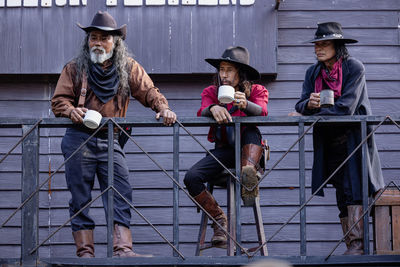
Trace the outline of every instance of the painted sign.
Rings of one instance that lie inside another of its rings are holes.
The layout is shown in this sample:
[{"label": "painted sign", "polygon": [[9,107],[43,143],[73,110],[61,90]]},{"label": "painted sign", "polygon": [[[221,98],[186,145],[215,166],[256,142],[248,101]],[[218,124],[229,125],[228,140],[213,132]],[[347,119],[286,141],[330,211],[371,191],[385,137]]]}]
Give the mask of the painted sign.
[{"label": "painted sign", "polygon": [[[88,1],[78,0],[49,0],[45,1],[23,0],[2,0],[6,7],[0,8],[0,15],[2,22],[0,29],[3,38],[0,47],[4,59],[0,65],[0,74],[24,73],[31,74],[45,74],[60,73],[64,65],[75,56],[85,36],[85,32],[78,28],[75,24],[89,25],[95,13],[99,10],[107,10],[116,20],[118,25],[127,24],[127,33],[126,42],[135,59],[139,61],[150,74],[172,74],[210,73],[216,71],[203,60],[209,57],[220,57],[223,51],[229,46],[241,45],[247,47],[251,55],[250,61],[261,73],[272,74],[276,73],[276,35],[277,27],[275,6],[275,0],[193,0],[142,0],[92,0]],[[43,8],[38,4],[52,7]],[[135,3],[142,6],[129,6]]]},{"label": "painted sign", "polygon": [[[176,6],[180,5],[185,6],[190,6],[194,5],[205,6],[230,5],[234,5],[238,4],[243,6],[247,6],[254,5],[256,0],[124,0],[123,3],[124,6],[158,6],[168,5],[171,6]],[[51,7],[53,4],[53,0],[7,0],[7,4],[5,5],[6,0],[0,0],[0,7],[39,7],[37,6],[46,7]],[[68,5],[71,6],[87,6],[87,0],[54,0],[54,4],[60,7]],[[117,6],[119,0],[105,0],[107,6]]]}]

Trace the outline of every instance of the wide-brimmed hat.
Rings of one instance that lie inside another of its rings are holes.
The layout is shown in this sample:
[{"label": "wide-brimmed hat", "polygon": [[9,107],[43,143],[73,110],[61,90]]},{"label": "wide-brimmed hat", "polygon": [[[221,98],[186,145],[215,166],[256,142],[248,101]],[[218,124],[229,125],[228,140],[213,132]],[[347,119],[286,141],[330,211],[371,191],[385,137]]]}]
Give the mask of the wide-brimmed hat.
[{"label": "wide-brimmed hat", "polygon": [[108,12],[104,11],[98,11],[93,18],[93,19],[90,25],[86,27],[83,26],[79,23],[77,23],[78,26],[86,32],[88,33],[94,30],[99,30],[108,32],[113,35],[118,35],[122,37],[122,39],[125,39],[126,35],[126,24],[125,24],[118,28],[117,25],[116,21],[114,19]]},{"label": "wide-brimmed hat", "polygon": [[254,68],[249,65],[249,59],[250,55],[248,50],[244,47],[238,46],[234,47],[228,47],[224,52],[221,57],[216,59],[212,58],[207,58],[204,60],[213,66],[217,69],[219,69],[219,64],[223,61],[236,64],[237,65],[247,73],[247,76],[248,80],[256,80],[260,78],[260,75],[258,71]]},{"label": "wide-brimmed hat", "polygon": [[357,43],[358,41],[354,39],[344,37],[341,24],[336,22],[326,22],[322,23],[318,23],[318,27],[313,40],[306,41],[306,43],[314,43],[319,41],[330,40],[340,40],[345,43]]}]

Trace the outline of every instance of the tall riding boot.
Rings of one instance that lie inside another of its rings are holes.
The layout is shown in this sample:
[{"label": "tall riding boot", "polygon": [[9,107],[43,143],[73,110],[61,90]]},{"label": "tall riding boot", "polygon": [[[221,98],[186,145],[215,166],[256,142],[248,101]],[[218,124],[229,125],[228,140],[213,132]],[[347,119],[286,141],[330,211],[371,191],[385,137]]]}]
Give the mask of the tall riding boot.
[{"label": "tall riding boot", "polygon": [[[241,171],[241,176],[242,182],[246,187],[250,188],[256,185],[259,180],[257,176],[257,170],[256,166],[258,166],[261,158],[263,149],[261,146],[253,144],[248,144],[243,146],[242,150],[241,161],[242,170]],[[253,206],[255,202],[255,198],[259,195],[259,189],[257,185],[254,189],[250,191],[246,189],[246,188],[242,186],[241,195],[243,202],[245,206]]]},{"label": "tall riding boot", "polygon": [[[348,217],[342,217],[344,218],[340,218],[341,225],[342,227],[343,234],[344,236],[347,232],[349,228],[348,227]],[[347,235],[344,240],[347,248],[348,250],[350,246],[350,242],[349,235]]]},{"label": "tall riding boot", "polygon": [[[226,216],[214,198],[209,191],[205,190],[196,196],[194,198],[226,231],[227,229],[227,218]],[[214,232],[211,241],[212,245],[217,246],[225,246],[227,242],[227,237],[224,231],[214,223],[212,225]]]},{"label": "tall riding boot", "polygon": [[95,258],[94,247],[93,230],[79,230],[72,233],[77,249],[76,254],[78,257],[85,258]]},{"label": "tall riding boot", "polygon": [[[362,255],[363,253],[364,246],[363,245],[363,219],[361,219],[350,232],[349,235],[350,244],[349,247],[344,254],[345,255]],[[348,209],[348,229],[350,229],[353,224],[360,218],[362,217],[362,206],[360,205],[351,205],[347,207]]]},{"label": "tall riding boot", "polygon": [[132,249],[132,235],[130,229],[124,226],[116,224],[114,224],[113,245],[113,256],[116,257],[152,257],[152,255],[144,255],[135,253]]}]

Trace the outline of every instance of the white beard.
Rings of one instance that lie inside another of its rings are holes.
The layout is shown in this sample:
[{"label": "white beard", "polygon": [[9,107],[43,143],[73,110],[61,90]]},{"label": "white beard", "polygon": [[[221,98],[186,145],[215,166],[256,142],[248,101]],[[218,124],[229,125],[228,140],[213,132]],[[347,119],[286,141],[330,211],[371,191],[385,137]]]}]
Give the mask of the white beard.
[{"label": "white beard", "polygon": [[[112,50],[108,53],[106,53],[105,49],[101,47],[92,47],[90,50],[90,57],[92,62],[94,63],[98,63],[102,64],[107,60],[111,58],[113,54],[114,46],[113,46]],[[102,51],[102,53],[97,53],[93,51],[98,50]]]}]

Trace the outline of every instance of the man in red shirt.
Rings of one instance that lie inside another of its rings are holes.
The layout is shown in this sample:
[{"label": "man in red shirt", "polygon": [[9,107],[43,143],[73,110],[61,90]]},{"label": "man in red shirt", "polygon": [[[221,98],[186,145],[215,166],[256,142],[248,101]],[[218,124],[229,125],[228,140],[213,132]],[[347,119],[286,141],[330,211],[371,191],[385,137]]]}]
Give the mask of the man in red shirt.
[{"label": "man in red shirt", "polygon": [[[249,65],[249,53],[246,48],[238,46],[226,48],[221,58],[215,59],[207,58],[206,61],[217,69],[214,84],[204,89],[202,93],[202,103],[197,115],[213,117],[219,125],[211,127],[208,136],[208,140],[215,143],[215,148],[210,152],[227,167],[234,167],[235,163],[234,140],[233,126],[224,125],[232,120],[232,116],[267,116],[268,91],[264,86],[250,83],[260,78],[259,72]],[[202,207],[222,226],[226,229],[227,221],[226,216],[213,197],[205,188],[204,183],[209,182],[224,169],[210,154],[192,166],[185,175],[184,182],[189,192]],[[242,173],[242,183],[248,187],[252,187],[258,182],[257,171],[262,154],[262,135],[256,126],[241,127],[241,139],[242,153],[241,157]],[[222,85],[228,85],[235,88],[234,101],[228,104],[221,104],[218,100],[218,88]],[[214,234],[211,241],[214,246],[222,246],[226,244],[227,239],[226,235],[217,225],[213,224]],[[245,205],[251,205],[258,194],[258,187],[251,191],[242,188],[242,198]]]}]

